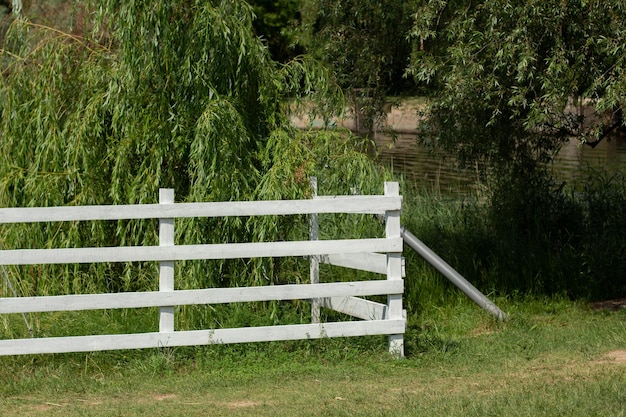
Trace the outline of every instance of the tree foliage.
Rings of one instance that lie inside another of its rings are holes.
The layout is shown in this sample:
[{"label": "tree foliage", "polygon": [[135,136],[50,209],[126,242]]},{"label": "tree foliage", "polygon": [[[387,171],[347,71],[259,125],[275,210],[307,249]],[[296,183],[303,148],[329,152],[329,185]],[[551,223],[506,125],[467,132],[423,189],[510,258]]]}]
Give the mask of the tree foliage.
[{"label": "tree foliage", "polygon": [[295,31],[299,23],[300,16],[299,11],[301,0],[250,0],[249,2],[252,7],[256,17],[253,22],[256,33],[266,42],[273,59],[279,62],[286,62],[298,55],[303,51],[295,43]]},{"label": "tree foliage", "polygon": [[408,3],[389,0],[379,1],[304,0],[303,4],[301,41],[308,51],[324,62],[331,68],[341,87],[349,93],[354,104],[364,116],[366,121],[365,128],[370,129],[375,121],[384,118],[383,107],[386,95],[391,92],[398,93],[406,84],[403,74],[408,64],[410,45],[406,38],[411,22]]},{"label": "tree foliage", "polygon": [[[601,139],[618,123],[623,123],[621,115],[626,103],[626,7],[621,0],[595,1],[580,0],[572,1],[551,0],[539,1],[488,0],[468,3],[455,1],[426,0],[415,13],[415,25],[412,31],[415,46],[410,71],[418,80],[429,82],[435,87],[436,102],[428,114],[428,126],[421,131],[426,140],[457,152],[463,162],[483,161],[505,171],[516,169],[525,172],[536,163],[550,161],[562,143],[572,137],[591,143]],[[572,104],[581,104],[596,111],[591,117],[572,110]]]},{"label": "tree foliage", "polygon": [[[620,181],[607,181],[596,175],[575,195],[568,193],[564,183],[557,183],[549,169],[549,164],[566,141],[576,140],[593,146],[624,124],[623,111],[626,106],[626,4],[621,0],[592,1],[584,0],[484,0],[475,2],[435,0],[424,0],[414,14],[415,24],[411,33],[414,44],[410,74],[432,86],[432,105],[424,111],[424,119],[419,128],[420,138],[424,143],[441,148],[457,156],[461,163],[490,170],[489,204],[481,208],[469,235],[470,246],[468,264],[482,265],[505,283],[497,286],[533,292],[562,293],[579,296],[618,296],[623,293],[623,265],[615,258],[619,244],[606,236],[621,229],[619,202],[624,201]],[[613,225],[610,232],[597,224]]]},{"label": "tree foliage", "polygon": [[[13,22],[0,55],[0,207],[156,203],[159,187],[174,187],[177,201],[209,201],[302,198],[309,194],[309,176],[317,175],[322,193],[347,193],[353,185],[366,192],[380,192],[382,172],[336,133],[305,134],[291,127],[288,117],[293,97],[311,96],[321,112],[343,107],[340,92],[329,82],[326,70],[305,58],[282,65],[271,60],[267,49],[252,30],[253,10],[243,1],[132,1],[104,0],[87,6],[85,34],[73,34],[22,19]],[[103,223],[5,227],[0,230],[0,244],[12,247],[87,246],[157,244],[156,223],[148,221],[127,221],[114,224]],[[177,221],[177,243],[221,242],[286,238],[307,229],[294,227],[301,219],[234,219]],[[67,266],[62,281],[53,284],[49,292],[88,291],[95,285],[115,290],[154,288],[154,265],[110,265],[102,266]],[[273,280],[273,262],[250,260],[182,265],[179,286],[216,286]],[[47,273],[37,267],[22,271],[21,278],[29,282],[23,294],[36,292],[33,279]]]}]

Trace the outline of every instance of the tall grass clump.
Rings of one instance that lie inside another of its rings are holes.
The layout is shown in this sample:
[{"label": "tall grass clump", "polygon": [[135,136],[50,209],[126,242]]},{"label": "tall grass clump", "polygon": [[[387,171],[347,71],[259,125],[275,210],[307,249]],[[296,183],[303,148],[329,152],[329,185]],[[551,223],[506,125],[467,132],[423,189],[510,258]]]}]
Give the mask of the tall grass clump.
[{"label": "tall grass clump", "polygon": [[[626,204],[626,183],[622,174],[609,175],[594,171],[579,184],[568,186],[541,175],[519,179],[502,179],[494,184],[482,201],[471,194],[461,200],[446,198],[436,193],[411,190],[405,197],[403,224],[460,273],[486,294],[502,295],[561,296],[577,299],[596,300],[626,297],[626,262],[623,255],[626,244],[626,228],[624,208]],[[407,258],[409,264],[407,282],[407,304],[416,303],[418,313],[423,306],[453,301],[459,293],[427,264],[409,251]]]},{"label": "tall grass clump", "polygon": [[610,175],[599,172],[591,172],[578,184],[558,183],[547,177],[536,177],[502,184],[502,190],[492,198],[487,225],[493,234],[495,261],[492,265],[494,278],[499,277],[500,287],[533,293],[565,295],[574,298],[601,299],[626,296],[626,265],[621,254],[626,246],[626,224],[623,217],[626,192],[622,174]]},{"label": "tall grass clump", "polygon": [[[427,245],[455,268],[459,268],[457,252],[464,243],[465,236],[463,217],[468,204],[452,198],[448,198],[430,190],[405,187],[403,191],[403,202],[402,225]],[[404,255],[406,259],[406,267],[407,275],[405,283],[406,310],[418,315],[433,306],[443,305],[454,301],[458,295],[444,277],[411,249],[405,245]]]},{"label": "tall grass clump", "polygon": [[623,255],[626,251],[626,179],[624,173],[619,173],[611,175],[601,172],[592,172],[583,183],[582,192],[571,197],[582,207],[582,218],[584,226],[575,242],[576,254],[579,258],[580,272],[583,287],[595,299],[622,297],[626,296],[626,259]]},{"label": "tall grass clump", "polygon": [[[343,109],[343,96],[324,68],[305,56],[283,65],[271,60],[266,46],[252,33],[253,10],[243,1],[156,1],[128,2],[105,0],[86,2],[80,10],[85,22],[81,32],[69,32],[23,18],[10,23],[0,55],[0,207],[157,203],[159,188],[174,188],[179,202],[310,198],[309,177],[318,176],[320,194],[381,193],[386,173],[356,149],[355,139],[338,132],[301,132],[290,125],[289,114],[293,101],[306,97],[314,104],[312,111],[328,116]],[[157,269],[153,263],[14,267],[7,270],[22,295],[47,295],[109,291],[139,291],[156,289]],[[54,223],[35,225],[8,225],[0,229],[0,244],[3,248],[115,246],[120,245],[157,245],[157,221]],[[274,240],[306,235],[307,218],[293,217],[194,219],[177,221],[176,244]],[[177,287],[184,288],[231,286],[278,282],[281,278],[280,261],[253,259],[212,262],[185,262],[177,266]],[[189,308],[181,312],[181,325],[193,327],[198,322],[217,322],[215,308]]]}]

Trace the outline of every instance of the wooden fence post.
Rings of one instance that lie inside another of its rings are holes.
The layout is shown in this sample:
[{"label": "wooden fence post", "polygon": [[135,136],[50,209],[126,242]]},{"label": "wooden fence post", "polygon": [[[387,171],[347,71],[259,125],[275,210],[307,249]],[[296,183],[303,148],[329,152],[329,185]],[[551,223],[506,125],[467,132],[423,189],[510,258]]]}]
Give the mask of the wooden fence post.
[{"label": "wooden fence post", "polygon": [[[311,284],[315,284],[319,283],[319,255],[312,255],[310,259],[310,280]],[[318,213],[314,213],[310,215],[310,240],[318,240],[319,234]],[[320,301],[314,298],[311,302],[311,309],[312,323],[316,324],[320,322]],[[312,193],[312,198],[317,198],[317,178],[312,176],[310,180]]]},{"label": "wooden fence post", "polygon": [[[398,252],[387,252],[387,280],[402,280],[402,251]],[[386,238],[396,238],[401,237],[400,214],[401,210],[394,210],[392,211],[386,211],[385,217],[386,225]],[[387,306],[387,315],[386,319],[403,319],[402,294],[394,294],[388,295]],[[388,336],[388,347],[391,354],[398,357],[404,357],[404,345],[403,334],[393,334]],[[399,184],[396,182],[385,182],[384,190],[385,196],[399,196]]]},{"label": "wooden fence post", "polygon": [[[159,264],[159,292],[169,292],[174,291],[174,261],[161,261]],[[159,246],[174,246],[174,218],[159,218]],[[174,306],[160,307],[159,333],[170,333],[174,331]],[[174,204],[174,189],[159,189],[159,204]]]}]

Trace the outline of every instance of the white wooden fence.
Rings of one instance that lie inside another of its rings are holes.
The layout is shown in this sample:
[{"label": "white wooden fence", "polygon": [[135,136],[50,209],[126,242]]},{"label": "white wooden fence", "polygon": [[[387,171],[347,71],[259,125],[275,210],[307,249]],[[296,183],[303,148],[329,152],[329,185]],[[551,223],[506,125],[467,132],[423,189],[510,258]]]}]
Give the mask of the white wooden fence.
[{"label": "white wooden fence", "polygon": [[[88,335],[0,340],[0,355],[34,354],[165,347],[355,336],[382,334],[389,335],[389,349],[392,354],[402,357],[405,320],[402,304],[403,285],[402,240],[400,233],[400,213],[402,200],[397,183],[385,183],[385,196],[347,196],[315,197],[309,200],[189,203],[174,203],[174,190],[160,189],[160,204],[34,208],[0,208],[0,224],[19,223],[138,219],[159,218],[160,246],[104,247],[0,250],[0,267],[19,265],[150,261],[159,262],[159,291],[0,298],[0,314],[5,314],[127,308],[160,307],[159,332],[130,334]],[[314,214],[318,213],[347,213],[384,215],[386,222],[386,238],[318,240],[316,236],[306,241],[290,241],[184,245],[174,245],[174,218]],[[311,257],[312,284],[183,290],[174,290],[174,266],[176,261],[185,260],[269,257],[302,257]],[[178,331],[174,327],[174,306],[297,299],[313,301],[313,322],[308,324]],[[315,275],[318,261],[387,275],[385,280],[317,283]],[[319,314],[314,312],[321,306],[345,313],[361,320],[319,323]],[[361,297],[387,294],[387,304],[376,303]]]}]

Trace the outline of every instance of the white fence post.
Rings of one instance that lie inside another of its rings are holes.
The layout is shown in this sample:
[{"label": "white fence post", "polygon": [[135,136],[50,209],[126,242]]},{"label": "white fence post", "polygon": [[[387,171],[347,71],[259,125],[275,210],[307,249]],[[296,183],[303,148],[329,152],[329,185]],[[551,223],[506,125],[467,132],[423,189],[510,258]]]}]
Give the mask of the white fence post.
[{"label": "white fence post", "polygon": [[[161,261],[159,264],[159,292],[170,292],[174,291],[174,261]],[[159,246],[174,246],[174,218],[159,218]],[[174,331],[174,306],[160,307],[159,333],[170,333]],[[159,204],[174,204],[174,189],[159,189]]]},{"label": "white fence post", "polygon": [[[310,280],[311,284],[315,284],[319,283],[319,255],[312,255],[310,258]],[[310,240],[318,240],[319,234],[318,213],[314,213],[310,215]],[[320,301],[314,298],[311,302],[311,311],[312,323],[316,324],[320,322]],[[312,176],[310,180],[312,193],[312,198],[317,198],[317,178]]]},{"label": "white fence post", "polygon": [[[398,252],[387,252],[387,280],[402,280],[402,251]],[[394,210],[392,211],[386,211],[385,217],[386,223],[386,238],[396,238],[401,236],[400,215],[402,210]],[[393,294],[388,296],[387,307],[387,315],[386,319],[397,320],[403,320],[402,294]],[[403,334],[393,334],[388,336],[388,347],[391,354],[400,357],[404,357],[404,345]],[[384,188],[385,196],[399,196],[399,184],[396,182],[386,182]]]}]

